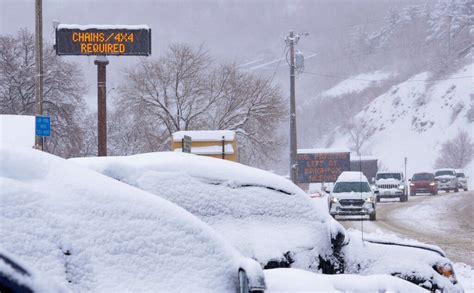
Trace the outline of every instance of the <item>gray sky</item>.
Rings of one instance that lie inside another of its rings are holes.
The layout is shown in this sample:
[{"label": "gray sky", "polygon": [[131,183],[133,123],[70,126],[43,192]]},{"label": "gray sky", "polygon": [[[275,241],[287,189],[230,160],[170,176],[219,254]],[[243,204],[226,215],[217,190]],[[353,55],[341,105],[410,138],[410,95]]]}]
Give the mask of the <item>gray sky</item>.
[{"label": "gray sky", "polygon": [[[54,35],[51,22],[56,19],[62,23],[75,24],[146,24],[152,28],[152,58],[161,55],[171,43],[184,42],[196,45],[203,44],[210,50],[210,54],[216,59],[240,63],[252,60],[260,50],[269,50],[278,56],[283,48],[283,39],[290,29],[311,32],[308,41],[301,43],[300,48],[310,51],[327,36],[335,33],[339,30],[347,30],[350,25],[378,20],[392,7],[405,3],[406,1],[372,0],[357,1],[339,0],[332,1],[286,0],[235,1],[227,0],[188,0],[170,1],[158,0],[120,1],[65,0],[59,1],[43,0],[44,41],[51,45]],[[24,26],[34,32],[34,0],[0,0],[0,34],[13,34]],[[63,58],[79,63],[85,75],[89,90],[87,102],[95,111],[96,83],[96,67],[93,62],[95,57],[72,56]],[[121,70],[136,63],[138,57],[109,57],[108,76],[108,87],[110,91],[121,81]]]}]

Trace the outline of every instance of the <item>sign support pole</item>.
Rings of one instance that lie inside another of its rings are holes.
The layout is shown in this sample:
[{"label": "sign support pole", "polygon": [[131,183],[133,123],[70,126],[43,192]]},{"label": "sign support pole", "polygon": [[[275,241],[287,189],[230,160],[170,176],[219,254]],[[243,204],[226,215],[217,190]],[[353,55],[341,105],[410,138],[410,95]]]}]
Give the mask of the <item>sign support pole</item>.
[{"label": "sign support pole", "polygon": [[98,56],[94,62],[97,66],[97,70],[98,102],[98,156],[107,156],[107,122],[106,99],[106,66],[109,62],[105,56]]},{"label": "sign support pole", "polygon": [[[35,88],[35,113],[38,117],[43,115],[43,49],[42,26],[42,0],[36,0],[35,3],[35,61],[36,65]],[[35,148],[43,151],[43,138],[35,135]]]}]

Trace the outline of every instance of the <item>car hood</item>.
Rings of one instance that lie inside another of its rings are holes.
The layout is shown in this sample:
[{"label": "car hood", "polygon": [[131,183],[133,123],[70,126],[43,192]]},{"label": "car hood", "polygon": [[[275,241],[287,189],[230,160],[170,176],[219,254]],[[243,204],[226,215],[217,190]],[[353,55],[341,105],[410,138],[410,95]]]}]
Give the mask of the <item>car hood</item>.
[{"label": "car hood", "polygon": [[357,192],[348,192],[344,193],[332,193],[331,196],[340,199],[365,199],[374,195],[373,194],[372,192],[361,192],[363,193]]},{"label": "car hood", "polygon": [[377,186],[378,185],[383,184],[400,184],[401,180],[396,180],[398,179],[389,178],[391,179],[380,179],[376,181]]},{"label": "car hood", "polygon": [[454,179],[458,177],[451,175],[439,175],[441,176],[437,176],[434,178],[441,179]]},{"label": "car hood", "polygon": [[434,182],[435,181],[429,180],[421,180],[417,181],[412,181],[411,183],[416,185],[414,186],[423,185],[428,185]]}]

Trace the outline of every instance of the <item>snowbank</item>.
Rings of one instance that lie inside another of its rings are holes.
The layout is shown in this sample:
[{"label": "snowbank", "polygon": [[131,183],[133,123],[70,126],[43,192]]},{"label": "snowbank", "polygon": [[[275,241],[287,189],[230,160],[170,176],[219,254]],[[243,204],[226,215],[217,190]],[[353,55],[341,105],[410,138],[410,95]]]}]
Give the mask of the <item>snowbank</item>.
[{"label": "snowbank", "polygon": [[235,292],[238,269],[244,258],[211,228],[183,209],[163,199],[54,156],[32,149],[0,147],[0,183],[2,187],[0,191],[0,247],[15,254],[57,283],[74,291],[101,292],[133,291],[140,292]]},{"label": "snowbank", "polygon": [[18,147],[25,147],[32,148],[35,143],[35,116],[19,115],[0,115],[0,145],[8,145]]},{"label": "snowbank", "polygon": [[329,275],[315,274],[304,270],[279,268],[277,269],[265,270],[264,272],[268,287],[265,292],[270,293],[297,292],[391,292],[427,292],[427,291],[411,283],[389,275],[379,275],[363,276],[350,274],[336,275]]}]

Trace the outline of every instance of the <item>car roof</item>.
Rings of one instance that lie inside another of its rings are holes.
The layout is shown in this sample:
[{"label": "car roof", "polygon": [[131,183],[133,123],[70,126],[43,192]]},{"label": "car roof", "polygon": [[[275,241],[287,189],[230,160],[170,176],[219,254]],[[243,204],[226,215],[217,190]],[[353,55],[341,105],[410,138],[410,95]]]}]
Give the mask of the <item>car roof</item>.
[{"label": "car roof", "polygon": [[343,171],[339,176],[336,181],[336,183],[339,182],[368,182],[367,178],[366,177],[362,172],[356,171]]},{"label": "car roof", "polygon": [[[285,258],[285,253],[304,247],[314,247],[314,236],[321,240],[314,251],[330,249],[330,240],[325,232],[334,221],[327,212],[327,202],[310,199],[305,192],[285,178],[266,171],[249,167],[241,164],[220,159],[182,153],[162,152],[119,157],[95,158],[80,158],[73,161],[126,183],[167,199],[191,212],[210,225],[232,243],[245,255],[256,259],[263,264],[276,259]],[[300,229],[307,231],[308,237],[299,237]],[[295,225],[302,228],[294,230]]]}]

